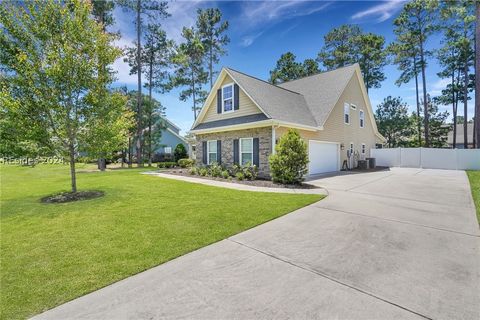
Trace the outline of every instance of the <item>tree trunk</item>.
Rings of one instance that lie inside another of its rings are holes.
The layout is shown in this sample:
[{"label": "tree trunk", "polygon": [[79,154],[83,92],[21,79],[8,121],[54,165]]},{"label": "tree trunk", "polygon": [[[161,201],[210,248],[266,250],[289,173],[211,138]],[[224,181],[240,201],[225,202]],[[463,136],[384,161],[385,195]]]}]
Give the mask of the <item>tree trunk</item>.
[{"label": "tree trunk", "polygon": [[452,73],[451,77],[452,99],[452,103],[453,123],[453,149],[457,148],[456,147],[456,125],[457,115],[455,93],[455,70],[453,70]]},{"label": "tree trunk", "polygon": [[213,86],[213,54],[212,50],[213,50],[212,40],[211,38],[210,47],[210,58],[209,63],[210,81],[210,90]]},{"label": "tree trunk", "polygon": [[469,83],[468,74],[468,61],[467,59],[464,63],[464,92],[464,129],[464,148],[467,149],[468,147],[468,135],[467,131],[468,117],[468,81]]},{"label": "tree trunk", "polygon": [[477,39],[480,39],[480,2],[476,1],[476,20],[475,43],[475,111],[474,128],[476,140],[476,147],[480,150],[480,53],[480,41]]},{"label": "tree trunk", "polygon": [[76,179],[75,164],[75,151],[74,147],[73,142],[70,142],[69,147],[69,159],[70,165],[71,185],[71,191],[74,193],[78,192],[77,191]]},{"label": "tree trunk", "polygon": [[415,79],[416,99],[417,116],[418,122],[417,120],[418,139],[419,145],[421,148],[422,144],[421,130],[420,113],[420,104],[419,97],[418,80],[417,63],[417,59],[415,54],[413,58],[414,60],[414,69]]},{"label": "tree trunk", "polygon": [[424,126],[425,142],[425,146],[428,148],[430,144],[429,133],[429,114],[427,97],[426,84],[425,58],[424,55],[423,40],[421,40],[420,43],[420,53],[422,76],[423,93],[424,119]]},{"label": "tree trunk", "polygon": [[137,5],[136,10],[137,15],[136,19],[137,25],[137,54],[136,58],[137,66],[137,79],[138,83],[137,94],[137,135],[136,148],[137,164],[139,167],[143,167],[142,154],[142,128],[141,124],[142,120],[142,90],[141,75],[142,71],[141,62],[141,0],[137,0]]},{"label": "tree trunk", "polygon": [[197,118],[196,104],[195,89],[195,85],[194,72],[192,67],[191,73],[192,89],[193,106],[194,118],[195,122]]},{"label": "tree trunk", "polygon": [[99,158],[98,161],[98,169],[101,171],[105,171],[106,169],[106,159],[104,158]]},{"label": "tree trunk", "polygon": [[132,145],[131,138],[129,135],[128,142],[128,167],[131,168],[132,168]]},{"label": "tree trunk", "polygon": [[149,129],[148,137],[149,141],[148,160],[148,166],[151,167],[152,165],[152,133],[151,135],[152,129],[152,117],[153,113],[152,92],[153,70],[153,57],[150,57],[149,72],[149,100],[150,104],[149,121],[148,125]]}]

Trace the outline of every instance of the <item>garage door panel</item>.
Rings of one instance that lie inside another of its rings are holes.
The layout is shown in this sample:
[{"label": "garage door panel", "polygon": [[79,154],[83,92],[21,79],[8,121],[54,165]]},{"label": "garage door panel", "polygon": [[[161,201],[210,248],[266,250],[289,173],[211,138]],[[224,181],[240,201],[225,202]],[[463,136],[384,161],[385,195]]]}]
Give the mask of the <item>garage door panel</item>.
[{"label": "garage door panel", "polygon": [[338,149],[339,147],[337,143],[329,143],[310,140],[309,143],[309,175],[329,172],[333,172],[338,170]]}]

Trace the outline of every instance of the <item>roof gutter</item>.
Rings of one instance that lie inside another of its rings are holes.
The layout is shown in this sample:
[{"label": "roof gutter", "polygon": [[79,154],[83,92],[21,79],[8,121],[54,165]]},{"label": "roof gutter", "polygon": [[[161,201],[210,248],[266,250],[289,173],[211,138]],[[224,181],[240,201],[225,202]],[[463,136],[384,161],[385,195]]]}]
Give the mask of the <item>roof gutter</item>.
[{"label": "roof gutter", "polygon": [[240,130],[255,128],[271,126],[286,127],[304,130],[309,131],[316,131],[323,130],[323,127],[316,127],[288,122],[271,119],[249,123],[232,125],[228,126],[219,127],[203,129],[194,129],[189,132],[196,134],[203,134],[221,132]]}]

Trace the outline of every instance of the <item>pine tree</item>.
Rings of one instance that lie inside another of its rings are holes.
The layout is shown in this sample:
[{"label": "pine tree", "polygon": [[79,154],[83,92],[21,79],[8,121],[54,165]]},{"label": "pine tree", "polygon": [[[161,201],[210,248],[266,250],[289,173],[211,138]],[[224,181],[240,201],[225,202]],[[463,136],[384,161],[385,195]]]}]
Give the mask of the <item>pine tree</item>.
[{"label": "pine tree", "polygon": [[192,107],[195,121],[197,118],[198,105],[203,103],[206,97],[207,93],[202,86],[208,82],[208,72],[205,71],[203,64],[206,51],[197,30],[193,28],[184,27],[182,31],[182,35],[184,42],[177,46],[175,54],[172,59],[174,70],[173,75],[168,87],[187,87],[180,92],[180,100],[185,101],[192,98]]},{"label": "pine tree", "polygon": [[401,43],[407,40],[412,44],[414,54],[418,54],[419,60],[418,62],[420,67],[422,78],[422,82],[424,117],[424,124],[425,146],[430,147],[429,130],[429,115],[427,111],[427,102],[426,75],[427,57],[428,53],[425,47],[426,41],[431,34],[436,31],[435,18],[436,20],[436,9],[438,6],[438,0],[414,0],[406,3],[402,11],[394,21],[395,28],[394,33],[396,34],[398,43]]},{"label": "pine tree", "polygon": [[229,37],[224,34],[228,29],[228,21],[222,21],[222,12],[217,8],[210,8],[206,9],[197,9],[197,19],[196,24],[200,38],[204,46],[206,53],[206,57],[209,74],[210,88],[213,88],[213,78],[216,73],[214,70],[214,64],[218,63],[221,56],[226,54],[226,49],[224,48],[230,41]]}]

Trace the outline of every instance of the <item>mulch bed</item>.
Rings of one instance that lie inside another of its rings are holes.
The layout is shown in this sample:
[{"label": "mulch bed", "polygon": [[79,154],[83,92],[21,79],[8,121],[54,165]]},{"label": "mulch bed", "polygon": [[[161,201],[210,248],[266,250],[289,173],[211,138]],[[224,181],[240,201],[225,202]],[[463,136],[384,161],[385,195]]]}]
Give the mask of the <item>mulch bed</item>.
[{"label": "mulch bed", "polygon": [[98,191],[92,190],[94,191],[81,191],[73,193],[74,192],[66,192],[48,196],[42,198],[41,201],[43,203],[64,203],[76,201],[87,200],[97,198],[104,196],[104,191]]},{"label": "mulch bed", "polygon": [[184,176],[209,180],[213,180],[217,181],[235,183],[253,186],[275,188],[301,189],[315,189],[319,188],[319,187],[305,183],[303,183],[296,185],[287,185],[279,184],[275,183],[270,180],[262,179],[257,179],[252,181],[248,180],[238,180],[234,178],[230,179],[218,178],[206,176],[195,175],[191,175],[188,171],[188,169],[171,169],[167,170],[162,170],[158,172],[169,174]]}]

